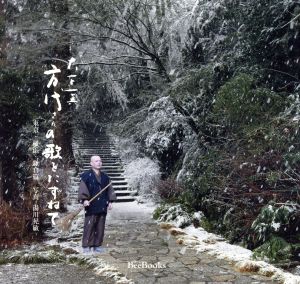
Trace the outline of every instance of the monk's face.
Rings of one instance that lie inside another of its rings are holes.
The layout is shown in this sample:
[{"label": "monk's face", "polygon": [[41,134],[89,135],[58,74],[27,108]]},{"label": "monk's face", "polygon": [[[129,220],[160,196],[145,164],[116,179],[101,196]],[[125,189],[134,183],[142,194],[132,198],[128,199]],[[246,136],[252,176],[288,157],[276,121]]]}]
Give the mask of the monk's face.
[{"label": "monk's face", "polygon": [[90,164],[93,169],[95,169],[99,170],[102,166],[102,162],[100,157],[98,156],[92,156],[91,159]]}]

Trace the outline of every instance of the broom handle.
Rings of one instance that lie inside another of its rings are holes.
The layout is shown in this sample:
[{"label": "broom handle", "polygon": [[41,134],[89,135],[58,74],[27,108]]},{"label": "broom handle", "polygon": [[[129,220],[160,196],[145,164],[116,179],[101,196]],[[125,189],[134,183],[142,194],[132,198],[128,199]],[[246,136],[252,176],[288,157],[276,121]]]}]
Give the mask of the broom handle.
[{"label": "broom handle", "polygon": [[93,197],[88,201],[91,202],[92,201],[98,196],[107,188],[113,183],[111,181],[109,184],[102,189],[101,190],[100,192],[99,192]]}]

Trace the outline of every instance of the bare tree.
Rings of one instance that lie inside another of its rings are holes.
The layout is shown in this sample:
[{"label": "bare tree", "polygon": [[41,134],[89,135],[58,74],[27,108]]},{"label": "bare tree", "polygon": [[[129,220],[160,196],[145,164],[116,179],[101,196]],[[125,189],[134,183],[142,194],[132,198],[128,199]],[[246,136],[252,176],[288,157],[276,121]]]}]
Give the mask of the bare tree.
[{"label": "bare tree", "polygon": [[[6,5],[7,5],[6,1],[0,1],[0,68],[2,68],[5,66],[6,62],[6,47],[5,28],[5,13]],[[3,171],[3,163],[1,158],[0,163],[0,204],[2,203],[3,199],[3,182],[4,178]]]},{"label": "bare tree", "polygon": [[[153,14],[153,1],[147,0],[141,0],[137,1],[133,0],[125,1],[116,0],[96,4],[95,1],[89,1],[76,0],[71,4],[73,10],[68,12],[68,18],[72,24],[72,28],[62,26],[56,27],[42,27],[38,28],[26,27],[22,31],[41,32],[51,33],[54,35],[68,34],[72,39],[72,43],[77,45],[85,43],[89,45],[96,42],[101,47],[102,55],[101,60],[95,60],[78,63],[76,65],[93,65],[123,67],[136,74],[156,74],[164,78],[167,82],[171,81],[166,70],[162,56],[159,52],[159,32],[156,28],[155,23],[155,14]],[[116,56],[108,56],[114,54]]]}]

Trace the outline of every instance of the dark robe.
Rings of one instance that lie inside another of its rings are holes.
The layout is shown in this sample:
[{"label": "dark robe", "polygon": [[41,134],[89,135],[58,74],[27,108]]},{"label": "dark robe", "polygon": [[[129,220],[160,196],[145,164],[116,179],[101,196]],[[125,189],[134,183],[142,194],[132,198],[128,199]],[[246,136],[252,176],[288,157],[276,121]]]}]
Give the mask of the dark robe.
[{"label": "dark robe", "polygon": [[[94,196],[103,188],[110,183],[110,177],[105,173],[100,171],[100,175],[99,176],[94,172],[95,171],[91,169],[84,172],[81,176],[81,180],[79,189],[78,194],[78,202],[82,203],[86,200],[88,200]],[[102,213],[106,213],[107,211],[108,202],[112,202],[116,200],[116,194],[111,184],[106,190],[102,193],[85,208],[85,216],[92,215]]]}]

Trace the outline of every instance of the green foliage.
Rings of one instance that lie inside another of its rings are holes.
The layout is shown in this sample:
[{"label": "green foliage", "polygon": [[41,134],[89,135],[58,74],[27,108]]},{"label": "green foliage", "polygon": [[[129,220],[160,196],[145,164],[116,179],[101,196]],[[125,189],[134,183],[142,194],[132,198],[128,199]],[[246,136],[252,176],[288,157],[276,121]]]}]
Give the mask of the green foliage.
[{"label": "green foliage", "polygon": [[287,242],[282,238],[277,236],[272,236],[269,240],[259,247],[254,250],[253,256],[257,259],[262,258],[262,259],[267,258],[271,262],[287,262],[292,256],[292,245]]},{"label": "green foliage", "polygon": [[266,180],[270,186],[274,186],[279,179],[281,175],[282,174],[278,171],[271,171],[267,173],[266,176]]},{"label": "green foliage", "polygon": [[300,164],[300,152],[297,152],[293,153],[287,153],[283,155],[283,158],[285,162],[290,166],[288,167],[294,167]]},{"label": "green foliage", "polygon": [[288,226],[290,222],[290,218],[293,212],[296,210],[295,205],[286,203],[278,208],[271,204],[264,206],[259,214],[252,224],[252,228],[256,234],[256,242],[264,242],[269,239],[272,234],[273,236],[276,232],[278,233],[283,226]]},{"label": "green foliage", "polygon": [[247,3],[243,9],[244,16],[242,26],[243,37],[241,39],[241,44],[243,51],[244,59],[249,65],[253,64],[258,64],[266,70],[265,79],[269,85],[274,87],[275,91],[282,88],[294,91],[297,84],[292,77],[297,77],[299,73],[299,65],[297,59],[299,56],[299,41],[298,32],[300,24],[299,16],[300,6],[296,1],[280,1],[259,0]]},{"label": "green foliage", "polygon": [[195,107],[194,102],[196,102],[203,105],[206,102],[202,99],[211,99],[213,98],[206,97],[204,98],[205,92],[208,92],[212,90],[213,78],[214,73],[211,67],[207,66],[200,69],[191,69],[181,78],[169,89],[169,95],[175,99],[180,100],[180,102],[184,104],[186,109],[189,111],[193,111]]},{"label": "green foliage", "polygon": [[192,223],[192,219],[191,212],[184,206],[180,204],[168,204],[166,203],[156,208],[153,214],[153,218],[160,221],[165,222],[175,222],[180,228],[184,228]]},{"label": "green foliage", "polygon": [[221,186],[223,181],[221,177],[216,173],[225,169],[220,168],[218,161],[222,158],[223,152],[217,149],[212,149],[212,147],[209,151],[203,152],[198,151],[193,153],[193,157],[186,163],[186,170],[190,173],[184,179],[184,187],[189,189],[181,195],[180,199],[182,203],[194,208],[197,210],[200,208],[202,199]]},{"label": "green foliage", "polygon": [[[24,70],[18,70],[4,69],[0,70],[0,108],[2,111],[2,117],[0,127],[7,128],[8,125],[16,130],[25,124],[31,119],[42,111],[40,102],[42,102],[41,94],[43,86],[39,82],[40,77],[36,70],[32,70],[29,68],[24,68]],[[32,83],[34,76],[35,80]]]},{"label": "green foliage", "polygon": [[0,264],[16,263],[27,264],[49,263],[56,263],[65,261],[66,258],[65,255],[59,252],[52,250],[43,250],[34,252],[30,251],[12,251],[4,250],[0,255]]},{"label": "green foliage", "polygon": [[216,225],[217,225],[215,221],[209,220],[208,218],[204,217],[202,219],[201,217],[200,225],[202,228],[209,232],[215,232],[216,230]]},{"label": "green foliage", "polygon": [[251,75],[245,74],[239,74],[222,86],[218,92],[214,106],[213,113],[221,122],[232,130],[243,128],[250,125],[251,126],[258,125],[264,123],[284,109],[284,100],[276,93],[264,88],[257,88],[255,85],[255,80]]},{"label": "green foliage", "polygon": [[212,66],[206,66],[199,69],[192,69],[187,71],[186,74],[175,82],[168,91],[168,95],[169,94],[173,102],[175,107],[178,106],[177,109],[181,114],[187,118],[187,122],[191,125],[192,129],[205,129],[209,118],[208,114],[211,108],[214,97],[214,89],[217,88],[220,81],[218,77],[218,72],[213,70]]},{"label": "green foliage", "polygon": [[163,213],[165,212],[165,205],[163,204],[159,205],[161,206],[156,207],[154,211],[153,212],[153,217],[155,220],[159,219],[159,218],[162,214]]}]

